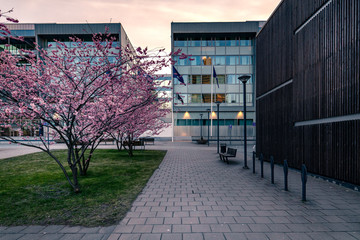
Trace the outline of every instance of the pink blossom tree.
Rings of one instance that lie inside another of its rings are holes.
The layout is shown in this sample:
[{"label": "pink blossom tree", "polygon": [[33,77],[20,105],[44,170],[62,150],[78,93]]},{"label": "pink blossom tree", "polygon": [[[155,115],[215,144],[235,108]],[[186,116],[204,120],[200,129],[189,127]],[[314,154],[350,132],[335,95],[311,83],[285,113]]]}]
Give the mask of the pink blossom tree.
[{"label": "pink blossom tree", "polygon": [[119,128],[109,134],[115,139],[119,151],[122,145],[128,152],[129,156],[133,156],[133,145],[134,139],[139,138],[142,134],[147,133],[154,135],[159,134],[164,128],[168,126],[162,119],[166,117],[171,111],[171,109],[165,106],[170,100],[163,96],[158,96],[164,93],[158,92],[154,94],[150,104],[144,105],[143,107],[136,109],[133,113],[128,115],[126,120]]},{"label": "pink blossom tree", "polygon": [[[7,51],[0,52],[0,123],[5,126],[11,126],[21,119],[33,120],[38,119],[49,127],[53,138],[60,138],[67,145],[67,157],[66,162],[70,169],[70,174],[66,168],[62,159],[58,159],[51,151],[44,137],[39,137],[40,144],[29,142],[23,142],[9,136],[0,136],[10,142],[40,149],[50,155],[56,162],[62,170],[67,180],[75,192],[79,192],[78,172],[85,174],[89,166],[92,153],[106,134],[129,123],[133,116],[140,116],[139,111],[153,105],[156,86],[146,75],[151,75],[169,64],[169,58],[163,54],[163,49],[150,53],[145,49],[139,48],[135,50],[130,47],[113,47],[114,38],[108,34],[94,34],[92,44],[88,44],[77,38],[72,38],[72,48],[58,41],[54,50],[48,51],[37,47],[37,55],[30,51],[23,50],[21,57],[12,55]],[[18,64],[22,58],[26,58],[28,64]],[[139,74],[140,69],[145,74]],[[90,150],[87,156],[86,149]]]},{"label": "pink blossom tree", "polygon": [[[8,37],[15,39],[22,40],[24,39],[22,37],[18,37],[11,35],[11,33],[7,26],[3,23],[0,23],[0,39],[4,39]],[[16,23],[20,22],[18,20],[13,18],[8,15],[9,14],[13,12],[13,9],[3,12],[0,9],[0,19],[5,18],[6,20],[7,21],[11,23]]]}]

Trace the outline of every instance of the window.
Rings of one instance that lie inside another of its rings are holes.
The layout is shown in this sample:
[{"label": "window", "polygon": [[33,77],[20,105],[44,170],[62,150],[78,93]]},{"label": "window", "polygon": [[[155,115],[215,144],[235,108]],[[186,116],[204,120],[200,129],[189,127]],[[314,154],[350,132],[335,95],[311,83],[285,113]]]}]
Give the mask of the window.
[{"label": "window", "polygon": [[239,57],[237,56],[226,56],[226,65],[238,65],[239,59]]},{"label": "window", "polygon": [[174,47],[183,47],[187,46],[187,42],[186,38],[177,38],[174,42]]},{"label": "window", "polygon": [[194,126],[199,126],[200,124],[200,120],[198,119],[192,119],[191,121],[191,125]]},{"label": "window", "polygon": [[[187,75],[182,75],[183,78],[185,83],[189,83],[189,76]],[[175,85],[180,85],[181,84],[177,78],[173,78],[174,84]]]},{"label": "window", "polygon": [[202,84],[210,84],[211,82],[211,75],[202,75]]},{"label": "window", "polygon": [[251,65],[252,63],[252,57],[250,56],[240,56],[240,65]]},{"label": "window", "polygon": [[[252,126],[253,124],[253,120],[251,119],[247,119],[246,122],[247,127],[248,126]],[[244,125],[244,120],[242,119],[238,119],[237,121],[238,125]]]},{"label": "window", "polygon": [[177,126],[186,126],[186,120],[184,119],[177,119]]},{"label": "window", "polygon": [[175,62],[175,66],[183,66],[188,65],[188,58],[184,59],[180,59],[179,56],[174,56],[173,59]]},{"label": "window", "polygon": [[[182,103],[178,98],[178,94],[174,93],[174,103],[177,105],[182,105]],[[184,104],[187,104],[188,102],[188,94],[179,94],[183,100]]]},{"label": "window", "polygon": [[214,57],[206,56],[202,56],[202,64],[205,65],[212,65],[212,59],[214,59]]},{"label": "window", "polygon": [[248,103],[252,103],[253,101],[253,95],[251,94],[246,94],[246,102]]},{"label": "window", "polygon": [[240,46],[251,46],[252,43],[251,42],[250,38],[242,38],[244,37],[240,38]]},{"label": "window", "polygon": [[[211,94],[203,94],[202,97],[203,103],[211,103]],[[214,99],[213,97],[213,102],[215,102]]]},{"label": "window", "polygon": [[217,75],[219,85],[220,84],[225,84],[225,75]]},{"label": "window", "polygon": [[218,46],[225,46],[226,44],[225,37],[218,37],[217,39],[216,37],[215,45]]},{"label": "window", "polygon": [[201,94],[191,94],[191,102],[189,103],[202,103],[202,98]]},{"label": "window", "polygon": [[[202,58],[199,56],[192,56],[190,57],[189,58],[189,65],[195,66],[197,65],[201,65],[202,63]],[[190,60],[190,58],[193,59],[195,60]]]},{"label": "window", "polygon": [[216,94],[216,100],[214,101],[225,102],[225,94]]},{"label": "window", "polygon": [[213,65],[226,65],[226,57],[224,56],[215,56],[215,64]]},{"label": "window", "polygon": [[239,94],[233,93],[229,94],[226,94],[226,103],[239,103]]},{"label": "window", "polygon": [[201,84],[201,75],[191,75],[191,84]]},{"label": "window", "polygon": [[225,125],[229,125],[227,126],[232,125],[233,126],[234,124],[235,126],[237,121],[234,119],[225,119]]},{"label": "window", "polygon": [[238,83],[237,76],[235,75],[227,75],[226,78],[226,83],[229,84],[236,84]]},{"label": "window", "polygon": [[210,46],[214,46],[214,44],[211,38],[209,38],[203,37],[201,41],[201,46],[206,47]]},{"label": "window", "polygon": [[188,45],[191,47],[199,47],[201,46],[201,42],[200,38],[191,38],[193,39],[189,39]]},{"label": "window", "polygon": [[234,37],[227,37],[226,40],[226,46],[237,46],[238,44],[238,40]]}]

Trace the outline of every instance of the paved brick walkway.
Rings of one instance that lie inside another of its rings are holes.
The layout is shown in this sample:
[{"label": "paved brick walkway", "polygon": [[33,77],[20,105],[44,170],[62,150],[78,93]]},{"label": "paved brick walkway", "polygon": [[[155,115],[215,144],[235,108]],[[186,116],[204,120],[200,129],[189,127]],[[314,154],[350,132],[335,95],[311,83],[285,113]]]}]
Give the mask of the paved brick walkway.
[{"label": "paved brick walkway", "polygon": [[[259,240],[268,239],[315,240],[324,239],[328,240],[335,239],[347,240],[360,239],[360,193],[313,177],[308,177],[307,202],[303,203],[301,199],[301,180],[299,172],[289,170],[289,192],[283,191],[282,170],[279,166],[275,166],[275,184],[270,184],[270,176],[269,165],[265,164],[265,179],[260,178],[257,162],[257,173],[253,175],[252,170],[242,170],[242,157],[240,148],[237,158],[228,165],[219,160],[214,147],[201,146],[189,143],[168,143],[163,146],[168,152],[163,162],[154,174],[126,217],[116,226],[104,228],[90,228],[59,226],[0,227],[0,239],[97,239],[121,240],[128,239],[134,239],[183,240],[192,239],[239,240],[244,239]],[[250,157],[249,165],[252,166]]]}]

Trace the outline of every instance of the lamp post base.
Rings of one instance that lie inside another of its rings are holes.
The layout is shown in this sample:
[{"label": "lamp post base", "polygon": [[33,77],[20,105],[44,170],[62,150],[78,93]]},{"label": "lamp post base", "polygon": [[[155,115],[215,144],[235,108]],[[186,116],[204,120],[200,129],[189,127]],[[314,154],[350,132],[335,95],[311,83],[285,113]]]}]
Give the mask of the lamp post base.
[{"label": "lamp post base", "polygon": [[243,166],[243,169],[249,169],[249,167],[247,166]]}]

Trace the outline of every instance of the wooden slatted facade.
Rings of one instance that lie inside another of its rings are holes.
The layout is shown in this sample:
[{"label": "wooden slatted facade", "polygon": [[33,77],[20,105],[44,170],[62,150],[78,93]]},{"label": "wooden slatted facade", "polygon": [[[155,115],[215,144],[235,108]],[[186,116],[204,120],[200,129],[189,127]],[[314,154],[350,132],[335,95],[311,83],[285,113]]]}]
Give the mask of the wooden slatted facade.
[{"label": "wooden slatted facade", "polygon": [[257,87],[257,153],[263,153],[266,159],[272,154],[279,164],[286,158],[291,167],[299,168],[303,162],[307,165],[309,172],[355,184],[360,186],[360,122],[359,118],[360,110],[360,67],[359,63],[360,55],[360,0],[283,0],[257,37],[256,61]]}]

